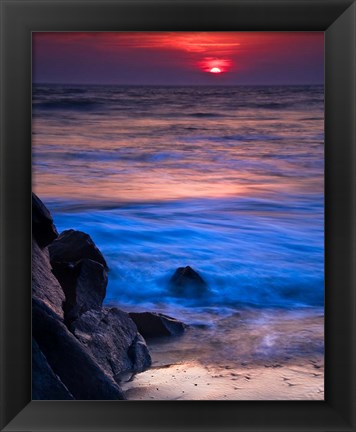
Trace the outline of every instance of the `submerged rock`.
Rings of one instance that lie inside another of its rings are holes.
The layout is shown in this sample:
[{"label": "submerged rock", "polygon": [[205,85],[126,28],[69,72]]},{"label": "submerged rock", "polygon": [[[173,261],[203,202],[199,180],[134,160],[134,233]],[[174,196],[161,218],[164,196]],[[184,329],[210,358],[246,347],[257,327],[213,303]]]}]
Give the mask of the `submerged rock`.
[{"label": "submerged rock", "polygon": [[57,315],[42,302],[33,300],[32,312],[33,328],[33,335],[37,342],[41,351],[45,356],[53,372],[58,375],[63,383],[68,389],[75,399],[90,400],[120,400],[125,399],[124,395],[117,383],[99,366],[92,356],[90,352],[67,328]]},{"label": "submerged rock", "polygon": [[99,310],[91,310],[85,313],[77,320],[72,323],[71,329],[78,340],[84,344],[96,361],[105,372],[119,382],[124,375],[130,372],[140,372],[147,369],[151,364],[151,358],[147,347],[142,337],[138,334],[136,325],[130,318],[128,314],[116,308],[103,308]]},{"label": "submerged rock", "polygon": [[59,378],[53,371],[42,352],[41,352],[37,343],[33,338],[32,343],[32,400],[73,400],[74,398]]},{"label": "submerged rock", "polygon": [[91,309],[98,309],[102,306],[106,293],[106,288],[108,280],[107,273],[103,265],[90,259],[83,259],[74,263],[68,263],[52,262],[53,269],[53,273],[60,283],[65,294],[65,301],[63,305],[64,315],[65,320],[68,325],[82,314]]},{"label": "submerged rock", "polygon": [[169,283],[171,292],[175,296],[192,298],[196,297],[200,297],[206,294],[208,289],[207,283],[204,280],[198,273],[189,266],[181,267],[177,269],[171,278]]},{"label": "submerged rock", "polygon": [[129,314],[131,318],[135,323],[140,334],[146,337],[175,336],[180,335],[185,331],[185,326],[182,322],[164,314],[147,312],[135,313],[133,312]]},{"label": "submerged rock", "polygon": [[62,232],[59,236],[49,247],[50,257],[51,263],[75,263],[83,259],[89,259],[102,264],[105,270],[109,270],[107,264],[102,254],[88,234],[78,231],[70,229]]},{"label": "submerged rock", "polygon": [[37,242],[41,249],[48,245],[58,237],[58,233],[52,219],[51,215],[49,211],[38,197],[32,192],[32,233]]}]

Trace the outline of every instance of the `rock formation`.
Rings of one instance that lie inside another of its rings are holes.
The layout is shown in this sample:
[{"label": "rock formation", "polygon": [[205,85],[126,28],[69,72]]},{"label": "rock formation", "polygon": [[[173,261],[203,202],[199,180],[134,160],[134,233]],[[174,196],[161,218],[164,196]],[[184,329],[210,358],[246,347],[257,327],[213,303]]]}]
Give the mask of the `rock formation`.
[{"label": "rock formation", "polygon": [[207,293],[208,289],[207,283],[204,280],[198,273],[189,266],[181,267],[177,269],[171,278],[169,284],[172,295],[179,297],[193,298],[202,297]]},{"label": "rock formation", "polygon": [[185,329],[185,325],[181,322],[169,316],[163,314],[157,313],[145,312],[135,313],[133,312],[129,314],[131,318],[135,323],[139,332],[146,338],[158,337],[163,336],[177,336],[182,334]]},{"label": "rock formation", "polygon": [[33,398],[55,400],[75,399],[88,400],[116,400],[125,398],[120,386],[120,378],[126,374],[143,371],[151,365],[151,358],[145,342],[128,314],[115,308],[103,308],[102,304],[106,293],[107,275],[108,267],[104,258],[88,234],[77,231],[69,230],[58,235],[49,212],[37,196],[33,193],[33,257],[32,261],[33,333]]}]

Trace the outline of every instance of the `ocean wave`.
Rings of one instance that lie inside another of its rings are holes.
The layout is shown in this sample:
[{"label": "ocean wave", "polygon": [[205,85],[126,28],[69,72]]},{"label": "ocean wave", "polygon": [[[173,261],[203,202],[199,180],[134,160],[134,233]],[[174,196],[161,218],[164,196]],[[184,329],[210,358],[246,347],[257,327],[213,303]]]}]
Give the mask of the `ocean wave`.
[{"label": "ocean wave", "polygon": [[[323,206],[323,87],[189,87],[185,88],[96,86],[71,86],[34,86],[33,159],[34,189],[53,213],[58,230],[73,228],[88,232],[103,252],[110,266],[107,298],[114,302],[131,302],[135,304],[159,303],[163,300],[174,306],[185,304],[189,307],[234,307],[243,303],[263,308],[273,305],[293,308],[314,305],[322,306],[324,269],[323,244],[324,233]],[[176,298],[169,293],[168,282],[175,268],[190,264],[207,280],[210,289],[202,299]]]},{"label": "ocean wave", "polygon": [[[276,306],[283,307],[322,306],[324,299],[323,270],[323,254],[322,203],[315,203],[323,197],[310,197],[309,206],[306,197],[294,200],[294,209],[291,203],[246,200],[195,200],[174,202],[132,203],[117,205],[102,204],[89,209],[88,205],[74,207],[50,204],[58,229],[75,228],[89,233],[102,251],[110,267],[107,301],[116,302],[130,302],[135,305],[147,302],[178,304],[188,307],[197,307],[218,305],[235,307],[243,304],[258,307]],[[169,279],[177,267],[189,265],[198,271],[210,286],[205,296],[198,298],[176,298],[169,288]],[[312,226],[318,217],[320,229]]]},{"label": "ocean wave", "polygon": [[65,99],[63,100],[49,100],[41,102],[37,101],[33,104],[35,109],[51,110],[90,110],[97,109],[101,104],[97,101],[89,99],[73,99],[69,100]]},{"label": "ocean wave", "polygon": [[[41,109],[72,109],[85,108],[92,109],[94,102],[96,107],[100,107],[110,112],[127,112],[131,114],[148,115],[155,113],[168,118],[218,118],[242,113],[246,110],[271,111],[278,111],[295,109],[300,110],[310,109],[312,105],[316,110],[323,102],[323,87],[318,86],[310,87],[210,87],[193,87],[179,88],[161,87],[79,86],[45,86],[35,85],[33,89],[33,97],[34,107]],[[210,108],[206,111],[201,111],[201,106]]]},{"label": "ocean wave", "polygon": [[190,117],[203,118],[215,118],[224,117],[224,115],[223,114],[207,112],[198,112],[194,113],[186,114]]}]

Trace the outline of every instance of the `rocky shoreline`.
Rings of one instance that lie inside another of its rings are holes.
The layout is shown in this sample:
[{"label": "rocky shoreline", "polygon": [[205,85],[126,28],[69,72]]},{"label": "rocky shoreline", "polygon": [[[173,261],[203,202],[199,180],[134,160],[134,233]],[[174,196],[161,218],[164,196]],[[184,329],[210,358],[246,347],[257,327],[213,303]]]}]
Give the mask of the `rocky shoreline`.
[{"label": "rocky shoreline", "polygon": [[[154,312],[143,311],[134,307],[125,311],[108,305],[104,306],[109,268],[105,259],[88,234],[71,229],[58,233],[50,213],[38,197],[33,194],[32,311],[32,400],[298,400],[324,400],[324,319],[322,310],[301,310],[239,308],[224,315],[216,314],[215,308],[206,308],[197,315],[194,310],[174,311],[182,320],[189,323],[189,328],[182,322],[170,316],[172,309],[161,307]],[[209,293],[209,286],[193,268],[187,266],[177,268],[166,287],[172,297],[204,299]]]},{"label": "rocky shoreline", "polygon": [[[125,395],[121,387],[122,380],[127,376],[147,370],[153,363],[144,337],[174,336],[183,333],[185,328],[184,324],[173,318],[162,314],[147,312],[129,314],[117,308],[103,306],[108,278],[108,267],[104,257],[88,235],[79,231],[68,230],[58,234],[50,213],[39,198],[33,193],[32,198],[33,227],[32,276],[32,400],[125,400]],[[188,276],[192,277],[189,269]]]}]

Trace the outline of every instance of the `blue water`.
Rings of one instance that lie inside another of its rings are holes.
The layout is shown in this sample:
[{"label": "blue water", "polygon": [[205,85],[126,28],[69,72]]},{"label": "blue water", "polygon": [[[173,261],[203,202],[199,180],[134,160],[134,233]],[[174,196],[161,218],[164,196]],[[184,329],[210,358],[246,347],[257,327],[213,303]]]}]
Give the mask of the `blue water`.
[{"label": "blue water", "polygon": [[[147,307],[172,306],[233,308],[245,304],[260,308],[281,307],[288,308],[323,307],[324,296],[323,87],[181,87],[35,86],[33,100],[33,188],[51,211],[59,231],[72,228],[89,233],[106,258],[110,269],[106,302]],[[187,265],[195,268],[208,283],[210,293],[204,298],[174,298],[167,283],[177,267]]]}]

